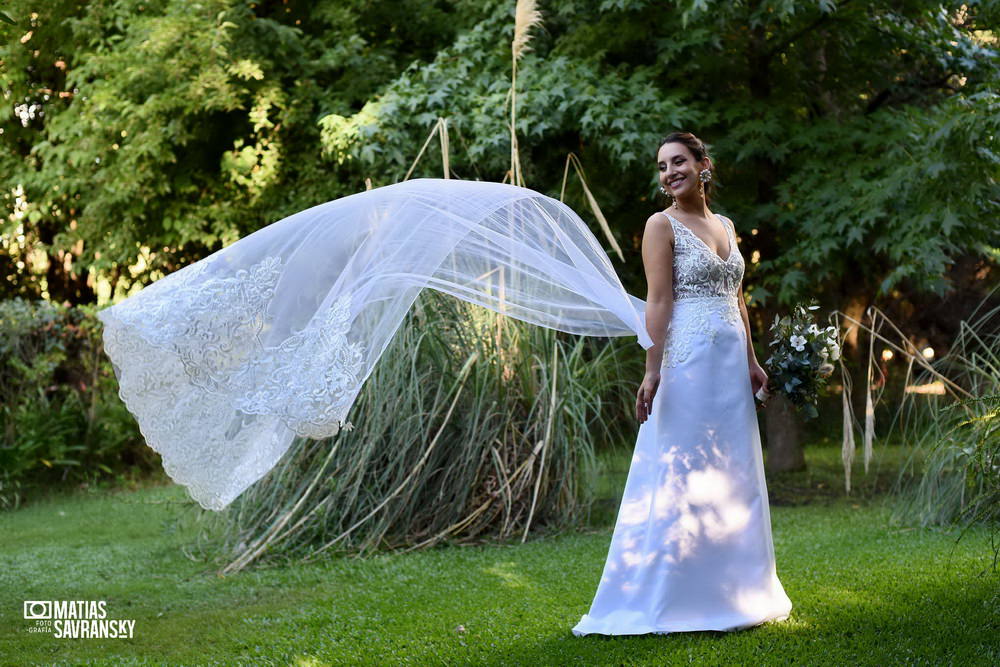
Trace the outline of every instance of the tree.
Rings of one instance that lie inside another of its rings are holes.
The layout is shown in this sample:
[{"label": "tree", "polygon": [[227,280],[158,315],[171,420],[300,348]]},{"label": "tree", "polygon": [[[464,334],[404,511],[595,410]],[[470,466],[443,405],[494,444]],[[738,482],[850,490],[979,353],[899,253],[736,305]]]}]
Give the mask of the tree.
[{"label": "tree", "polygon": [[[627,254],[617,268],[628,290],[641,295],[643,282],[638,250],[643,223],[654,208],[656,142],[671,129],[691,129],[710,144],[722,188],[715,206],[735,220],[747,266],[744,285],[759,344],[774,313],[810,296],[844,312],[862,311],[873,300],[890,298],[903,312],[885,309],[899,323],[917,299],[948,292],[952,264],[975,262],[984,281],[995,280],[998,198],[997,37],[986,27],[1000,24],[997,3],[779,1],[761,2],[608,0],[598,3],[561,2],[542,7],[543,28],[518,64],[517,138],[526,186],[558,196],[567,153],[576,153]],[[0,88],[14,104],[3,109],[0,157],[5,189],[5,278],[0,294],[40,294],[76,302],[120,296],[292,212],[361,189],[366,178],[381,186],[403,178],[431,127],[443,116],[454,134],[450,167],[457,177],[502,180],[510,153],[507,104],[514,3],[505,0],[397,3],[390,9],[363,1],[303,3],[162,0],[80,4],[49,0],[38,7],[22,1],[12,3],[0,48]],[[566,201],[586,213],[583,191],[572,188]],[[439,175],[442,166],[427,159],[414,175]],[[43,277],[26,269],[48,263]]]}]

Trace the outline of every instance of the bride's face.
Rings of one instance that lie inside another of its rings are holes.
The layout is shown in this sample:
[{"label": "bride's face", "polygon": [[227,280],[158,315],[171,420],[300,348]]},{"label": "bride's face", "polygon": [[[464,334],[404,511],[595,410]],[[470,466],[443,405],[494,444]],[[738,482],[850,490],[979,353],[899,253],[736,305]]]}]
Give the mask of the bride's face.
[{"label": "bride's face", "polygon": [[670,142],[660,147],[657,158],[658,177],[661,185],[675,197],[681,196],[691,191],[698,192],[698,180],[701,169],[708,167],[707,158],[701,162],[696,161],[689,148],[680,142]]}]

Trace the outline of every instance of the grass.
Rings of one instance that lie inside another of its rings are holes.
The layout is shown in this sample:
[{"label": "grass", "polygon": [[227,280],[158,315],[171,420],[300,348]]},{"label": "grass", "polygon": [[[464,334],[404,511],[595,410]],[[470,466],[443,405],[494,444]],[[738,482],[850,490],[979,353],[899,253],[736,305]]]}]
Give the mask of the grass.
[{"label": "grass", "polygon": [[[152,486],[135,491],[101,491],[51,498],[0,516],[0,664],[239,664],[272,665],[375,664],[550,665],[780,664],[837,665],[994,665],[1000,663],[1000,578],[991,569],[987,530],[970,531],[957,545],[952,531],[888,528],[888,512],[877,498],[837,498],[773,507],[772,517],[779,575],[795,607],[789,621],[736,633],[684,633],[655,637],[572,637],[570,629],[589,606],[609,544],[610,528],[557,535],[516,545],[449,546],[420,552],[253,569],[223,578],[181,552],[190,539],[189,504],[180,486]],[[107,600],[108,618],[136,619],[134,640],[69,640],[27,633],[28,622],[21,618],[22,600]],[[822,447],[809,460],[818,471],[824,469]]]}]

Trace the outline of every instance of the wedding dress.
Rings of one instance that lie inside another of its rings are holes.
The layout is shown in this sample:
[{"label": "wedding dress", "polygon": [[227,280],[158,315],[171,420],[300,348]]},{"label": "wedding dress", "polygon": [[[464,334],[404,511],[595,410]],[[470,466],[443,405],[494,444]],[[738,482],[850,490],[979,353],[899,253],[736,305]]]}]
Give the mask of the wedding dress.
[{"label": "wedding dress", "polygon": [[607,559],[590,610],[572,630],[574,634],[624,635],[709,630],[730,631],[788,617],[792,605],[777,578],[759,432],[749,375],[746,334],[737,299],[745,265],[737,246],[732,222],[722,216],[729,241],[729,253],[723,259],[682,223],[667,214],[674,233],[673,303],[659,385],[647,420],[641,423]]}]

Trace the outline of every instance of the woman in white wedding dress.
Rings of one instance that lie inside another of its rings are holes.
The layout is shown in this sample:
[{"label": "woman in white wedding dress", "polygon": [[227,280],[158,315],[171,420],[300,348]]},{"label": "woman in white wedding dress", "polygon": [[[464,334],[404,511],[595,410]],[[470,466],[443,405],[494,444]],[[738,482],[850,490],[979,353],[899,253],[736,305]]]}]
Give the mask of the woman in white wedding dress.
[{"label": "woman in white wedding dress", "polygon": [[599,241],[568,205],[534,190],[502,183],[423,178],[388,185],[323,203],[281,219],[159,280],[97,314],[104,325],[104,345],[119,383],[119,395],[136,418],[146,442],[162,456],[164,470],[207,510],[222,511],[277,464],[296,436],[319,439],[339,433],[359,392],[422,289],[431,288],[527,322],[579,335],[634,336],[647,353],[647,372],[638,396],[638,441],[607,563],[591,609],[574,633],[630,634],[745,627],[787,615],[791,605],[776,577],[758,429],[751,391],[767,378],[753,357],[740,290],[744,266],[730,221],[709,213],[699,176],[712,168],[698,140],[683,134],[660,145],[660,181],[674,196],[676,206],[649,219],[643,242],[649,303],[627,293]]},{"label": "woman in white wedding dress", "polygon": [[606,563],[589,612],[573,629],[574,634],[626,635],[711,630],[737,630],[788,617],[792,605],[777,577],[758,424],[752,395],[768,378],[754,356],[741,284],[745,265],[737,245],[732,221],[709,212],[706,189],[713,166],[702,142],[690,133],[674,133],[662,140],[657,157],[661,190],[672,195],[673,206],[648,218],[641,247],[647,280],[646,324],[654,345],[647,349],[646,373],[637,394],[636,415],[641,424]]}]

